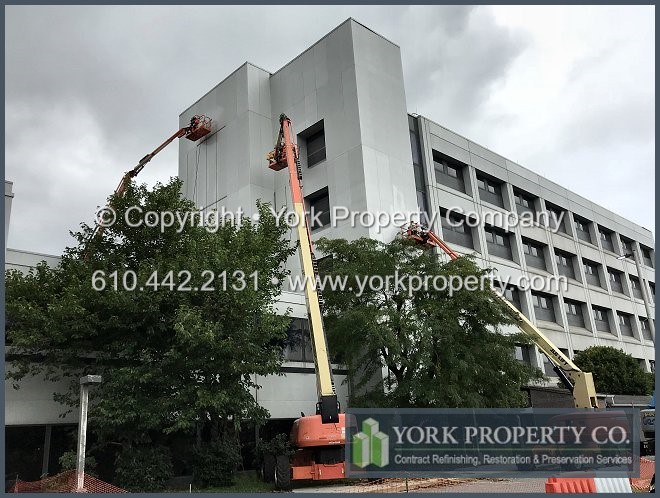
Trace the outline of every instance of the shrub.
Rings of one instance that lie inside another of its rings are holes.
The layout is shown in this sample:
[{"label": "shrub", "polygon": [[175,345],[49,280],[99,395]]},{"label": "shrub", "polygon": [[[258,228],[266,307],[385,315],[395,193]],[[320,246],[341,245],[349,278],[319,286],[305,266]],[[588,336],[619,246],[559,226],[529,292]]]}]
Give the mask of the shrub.
[{"label": "shrub", "polygon": [[241,461],[240,449],[236,441],[230,440],[222,440],[204,444],[194,452],[194,484],[201,487],[226,487],[235,484],[235,470],[237,466]]},{"label": "shrub", "polygon": [[115,479],[118,485],[130,491],[137,492],[150,492],[162,490],[166,481],[173,476],[171,452],[168,448],[160,446],[153,447],[134,447],[124,448],[118,455],[115,462]]},{"label": "shrub", "polygon": [[[71,450],[64,453],[59,459],[60,466],[62,471],[72,470],[77,468],[77,451]],[[85,473],[89,475],[96,476],[96,472],[95,471],[97,463],[94,457],[86,455],[85,460]]]}]

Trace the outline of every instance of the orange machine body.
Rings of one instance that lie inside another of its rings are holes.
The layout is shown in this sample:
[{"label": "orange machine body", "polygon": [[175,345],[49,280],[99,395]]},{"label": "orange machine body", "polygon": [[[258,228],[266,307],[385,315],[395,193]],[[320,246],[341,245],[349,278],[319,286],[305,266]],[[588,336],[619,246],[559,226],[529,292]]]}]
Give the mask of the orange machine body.
[{"label": "orange machine body", "polygon": [[346,427],[346,414],[340,413],[338,423],[322,423],[320,415],[303,416],[295,421],[291,433],[291,441],[296,450],[291,460],[291,480],[317,480],[340,479],[345,477],[344,451]]}]

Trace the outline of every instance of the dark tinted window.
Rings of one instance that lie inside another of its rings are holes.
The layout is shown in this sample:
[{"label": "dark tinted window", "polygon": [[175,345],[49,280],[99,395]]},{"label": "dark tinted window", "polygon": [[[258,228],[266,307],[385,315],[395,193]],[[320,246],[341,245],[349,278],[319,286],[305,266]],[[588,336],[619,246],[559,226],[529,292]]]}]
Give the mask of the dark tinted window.
[{"label": "dark tinted window", "polygon": [[631,315],[621,312],[617,312],[619,324],[619,328],[623,336],[634,337],[631,320]]},{"label": "dark tinted window", "polygon": [[653,267],[653,263],[651,255],[651,251],[648,247],[640,246],[642,255],[642,260],[645,265],[649,267]]},{"label": "dark tinted window", "polygon": [[526,193],[519,190],[514,190],[514,200],[518,213],[527,212],[535,212],[534,201],[535,203],[535,198],[529,194]]},{"label": "dark tinted window", "polygon": [[566,224],[567,212],[558,207],[546,202],[546,209],[548,213],[549,228],[554,231],[558,232],[567,233]]},{"label": "dark tinted window", "polygon": [[324,121],[322,119],[299,134],[300,141],[305,144],[307,162],[307,166],[311,167],[325,160],[326,156],[326,147],[325,138]]},{"label": "dark tinted window", "polygon": [[552,296],[540,293],[532,292],[532,299],[537,320],[542,320],[547,321],[556,322],[556,317],[555,315]]},{"label": "dark tinted window", "polygon": [[461,192],[465,192],[464,178],[463,177],[464,165],[441,154],[434,150],[433,155],[434,168],[436,180],[439,183]]},{"label": "dark tinted window", "polygon": [[503,203],[501,183],[478,173],[477,175],[477,179],[479,194],[481,200],[498,206],[503,207]]},{"label": "dark tinted window", "polygon": [[331,216],[328,192],[328,188],[324,188],[310,195],[305,198],[309,214],[310,230],[313,231],[321,228],[330,224],[331,220]]},{"label": "dark tinted window", "polygon": [[598,286],[602,286],[598,269],[600,265],[597,263],[583,258],[583,263],[585,271],[586,282],[590,284]]},{"label": "dark tinted window", "polygon": [[509,234],[504,231],[491,227],[485,227],[485,232],[488,250],[490,254],[496,256],[512,260],[512,255]]},{"label": "dark tinted window", "polygon": [[582,308],[582,303],[575,301],[569,300],[565,300],[564,305],[567,316],[567,319],[570,326],[583,327],[585,326],[584,319]]},{"label": "dark tinted window", "polygon": [[556,250],[555,253],[558,270],[559,274],[571,278],[575,278],[575,274],[574,270],[573,261],[574,255],[560,251]]},{"label": "dark tinted window", "polygon": [[441,223],[443,230],[443,235],[445,240],[450,243],[460,245],[464,247],[473,248],[472,228],[467,225],[465,218],[453,212],[448,215],[447,211],[441,210],[440,215]]},{"label": "dark tinted window", "polygon": [[608,273],[610,282],[610,286],[613,291],[621,293],[624,293],[623,288],[621,275],[623,275],[619,271],[608,268]]},{"label": "dark tinted window", "polygon": [[601,242],[602,248],[613,252],[614,248],[612,238],[612,232],[602,228],[599,229],[599,234]]},{"label": "dark tinted window", "polygon": [[652,341],[652,338],[648,320],[646,318],[640,317],[640,326],[642,334],[642,337],[646,340]]},{"label": "dark tinted window", "polygon": [[299,318],[294,318],[291,323],[287,332],[286,346],[284,352],[285,359],[292,361],[313,362],[314,360],[309,327],[307,319]]},{"label": "dark tinted window", "polygon": [[629,278],[630,278],[630,282],[633,296],[640,299],[643,299],[643,296],[639,279],[638,278],[631,275]]},{"label": "dark tinted window", "polygon": [[609,314],[607,309],[595,306],[593,308],[593,312],[596,328],[599,331],[611,332],[611,329],[609,321]]},{"label": "dark tinted window", "polygon": [[576,232],[578,239],[591,243],[593,242],[589,231],[589,226],[591,222],[585,219],[581,218],[577,216],[574,216]]},{"label": "dark tinted window", "polygon": [[545,262],[543,245],[527,239],[522,239],[523,247],[523,251],[525,255],[525,258],[527,265],[537,268],[541,269],[546,270],[546,264]]}]

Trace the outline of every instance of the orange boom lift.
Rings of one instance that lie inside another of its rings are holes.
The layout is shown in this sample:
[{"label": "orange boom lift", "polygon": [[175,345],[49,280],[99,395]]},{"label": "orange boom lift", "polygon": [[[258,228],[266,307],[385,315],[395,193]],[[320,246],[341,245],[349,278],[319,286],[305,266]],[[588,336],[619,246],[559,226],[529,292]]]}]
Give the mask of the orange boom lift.
[{"label": "orange boom lift", "polygon": [[[115,196],[123,197],[124,194],[132,178],[136,177],[153,157],[175,140],[179,138],[186,138],[192,141],[196,141],[207,135],[211,130],[211,119],[203,115],[196,115],[191,118],[189,126],[181,128],[150,153],[143,157],[134,168],[124,174],[114,192]],[[95,227],[87,242],[87,245],[96,238],[101,236],[106,226],[98,223]]]},{"label": "orange boom lift", "polygon": [[276,456],[274,477],[277,489],[289,489],[292,480],[320,480],[344,478],[345,415],[339,413],[339,406],[333,378],[322,316],[322,300],[316,288],[316,279],[318,272],[318,266],[313,251],[307,217],[306,219],[298,146],[292,142],[291,120],[283,114],[280,117],[280,129],[275,149],[268,154],[268,167],[276,172],[287,168],[294,209],[300,221],[297,228],[301,266],[305,282],[305,294],[314,356],[318,398],[315,415],[303,416],[295,421],[291,433],[291,441],[296,453],[290,458],[283,455]]},{"label": "orange boom lift", "polygon": [[[517,324],[520,330],[532,339],[539,349],[547,356],[556,372],[566,387],[571,391],[576,408],[598,408],[595,388],[592,373],[584,372],[576,365],[538,329],[513,305],[504,297],[495,291],[496,296],[513,311],[517,319]],[[431,247],[438,247],[453,260],[459,257],[451,248],[432,231],[416,223],[412,223],[404,228],[404,236],[421,244]]]}]

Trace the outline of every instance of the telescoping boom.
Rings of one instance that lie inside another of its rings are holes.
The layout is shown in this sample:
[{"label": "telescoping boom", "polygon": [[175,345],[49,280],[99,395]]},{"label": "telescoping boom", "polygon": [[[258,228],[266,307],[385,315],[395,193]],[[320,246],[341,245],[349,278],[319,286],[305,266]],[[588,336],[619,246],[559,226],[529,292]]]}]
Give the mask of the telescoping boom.
[{"label": "telescoping boom", "polygon": [[337,423],[339,419],[339,408],[327,345],[327,340],[322,317],[322,302],[316,287],[316,279],[318,271],[318,265],[313,251],[311,237],[305,211],[305,206],[302,188],[302,178],[297,145],[292,142],[291,121],[283,113],[280,117],[280,129],[275,149],[268,154],[269,168],[275,171],[288,170],[289,180],[294,210],[299,221],[297,225],[297,233],[300,245],[299,250],[302,271],[305,282],[305,295],[310,325],[317,381],[318,400],[317,411],[323,423]]},{"label": "telescoping boom", "polygon": [[293,141],[291,120],[282,114],[280,118],[280,128],[275,148],[267,156],[269,168],[275,171],[288,170],[291,198],[298,221],[296,229],[299,242],[299,253],[305,285],[305,293],[315,366],[318,401],[315,415],[303,415],[294,421],[290,434],[290,438],[294,451],[292,455],[272,455],[264,458],[264,479],[275,482],[277,489],[288,489],[294,480],[317,480],[340,479],[345,477],[344,449],[345,439],[346,415],[340,412],[331,367],[322,315],[323,300],[316,287],[318,267],[313,250],[309,227],[306,216],[298,147]]}]

